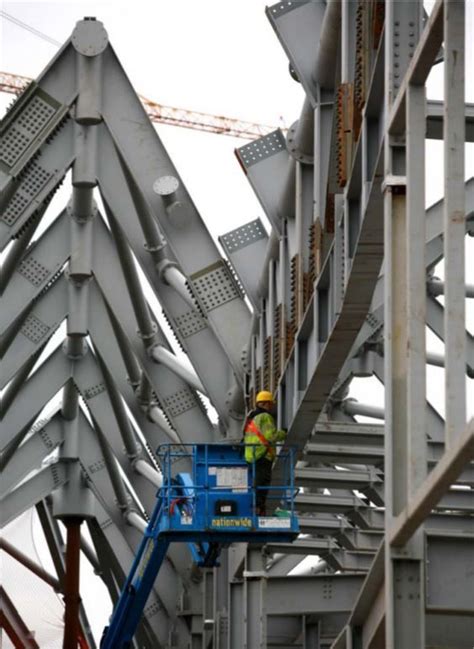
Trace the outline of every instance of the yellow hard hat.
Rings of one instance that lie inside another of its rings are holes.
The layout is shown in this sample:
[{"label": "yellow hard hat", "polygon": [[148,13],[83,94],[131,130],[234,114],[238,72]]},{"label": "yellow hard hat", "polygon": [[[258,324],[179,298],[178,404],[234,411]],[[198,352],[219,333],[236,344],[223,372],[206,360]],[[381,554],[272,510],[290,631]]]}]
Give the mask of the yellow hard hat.
[{"label": "yellow hard hat", "polygon": [[261,402],[273,402],[274,400],[272,393],[268,391],[261,391],[257,394],[256,398],[256,402],[257,404]]}]

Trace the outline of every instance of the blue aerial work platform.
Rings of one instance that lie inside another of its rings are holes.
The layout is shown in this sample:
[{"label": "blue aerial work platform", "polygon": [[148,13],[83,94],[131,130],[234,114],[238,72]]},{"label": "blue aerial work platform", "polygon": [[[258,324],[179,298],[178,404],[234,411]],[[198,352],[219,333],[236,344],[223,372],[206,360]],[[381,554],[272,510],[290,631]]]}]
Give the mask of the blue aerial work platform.
[{"label": "blue aerial work platform", "polygon": [[284,484],[267,487],[270,510],[281,503],[285,508],[283,515],[258,516],[256,510],[255,465],[247,463],[243,456],[243,447],[226,444],[196,444],[183,446],[162,445],[157,452],[163,475],[163,484],[158,492],[156,505],[118,602],[113,612],[109,626],[105,629],[101,644],[101,649],[117,649],[129,647],[170,542],[188,542],[194,561],[199,565],[209,567],[215,566],[221,549],[235,542],[255,543],[262,544],[275,541],[292,542],[299,533],[298,519],[294,511],[294,466],[293,449],[280,449],[279,460],[284,467]]}]

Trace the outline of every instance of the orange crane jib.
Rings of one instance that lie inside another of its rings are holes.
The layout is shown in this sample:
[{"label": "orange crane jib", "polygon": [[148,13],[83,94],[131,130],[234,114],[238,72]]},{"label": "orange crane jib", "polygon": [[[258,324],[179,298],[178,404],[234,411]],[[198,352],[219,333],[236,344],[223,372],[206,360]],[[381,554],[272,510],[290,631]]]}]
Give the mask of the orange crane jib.
[{"label": "orange crane jib", "polygon": [[[248,140],[253,140],[264,136],[276,130],[278,127],[272,126],[209,114],[159,104],[139,95],[140,100],[152,122],[182,127],[212,133],[231,136]],[[27,77],[0,71],[0,91],[19,95],[32,80]]]}]

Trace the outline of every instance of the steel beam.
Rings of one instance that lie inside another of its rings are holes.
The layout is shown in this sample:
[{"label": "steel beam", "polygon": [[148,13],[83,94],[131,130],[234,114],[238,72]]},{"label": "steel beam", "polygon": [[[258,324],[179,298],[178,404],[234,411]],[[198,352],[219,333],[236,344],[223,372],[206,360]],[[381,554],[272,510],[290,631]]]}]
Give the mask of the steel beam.
[{"label": "steel beam", "polygon": [[2,498],[1,514],[0,521],[2,526],[4,526],[28,509],[32,507],[45,497],[51,494],[53,490],[66,483],[67,479],[66,470],[64,464],[56,462],[42,469],[32,477]]},{"label": "steel beam", "polygon": [[440,499],[447,491],[467,462],[474,458],[474,420],[471,421],[462,435],[450,449],[446,451],[441,460],[429,475],[427,479],[419,485],[417,490],[411,498],[405,510],[398,515],[394,522],[389,538],[393,546],[402,546],[408,541],[419,526],[436,506]]},{"label": "steel beam", "polygon": [[6,494],[30,473],[41,465],[46,456],[50,454],[55,450],[62,440],[62,428],[58,415],[53,413],[53,415],[49,421],[43,421],[38,425],[33,426],[31,433],[27,440],[15,452],[2,470],[0,477],[0,493]]},{"label": "steel beam", "polygon": [[271,577],[267,579],[266,611],[268,615],[287,615],[316,614],[323,615],[342,612],[349,612],[352,608],[363,581],[363,576],[355,574],[336,575],[320,575],[304,577]]},{"label": "steel beam", "polygon": [[0,549],[4,551],[11,556],[50,586],[57,592],[61,592],[62,588],[59,580],[49,573],[41,566],[37,564],[26,555],[3,538],[0,538]]}]

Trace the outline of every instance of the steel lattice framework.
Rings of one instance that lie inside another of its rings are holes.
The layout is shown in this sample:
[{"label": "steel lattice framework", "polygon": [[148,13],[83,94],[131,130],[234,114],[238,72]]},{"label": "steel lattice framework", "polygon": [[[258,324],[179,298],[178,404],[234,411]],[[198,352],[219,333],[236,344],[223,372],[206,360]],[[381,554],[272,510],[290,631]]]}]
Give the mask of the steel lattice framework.
[{"label": "steel lattice framework", "polygon": [[[279,129],[236,150],[237,157],[273,229],[268,236],[259,218],[221,236],[222,257],[131,85],[99,21],[85,18],[44,72],[28,86],[2,121],[0,153],[0,248],[3,252],[1,287],[1,526],[35,506],[58,574],[48,575],[5,540],[1,547],[70,598],[71,553],[64,557],[58,518],[68,525],[68,549],[78,543],[81,524],[87,524],[94,548],[82,537],[81,546],[116,601],[162,479],[152,450],[161,442],[240,440],[245,412],[260,388],[278,393],[279,420],[300,452],[297,501],[303,535],[293,544],[229,547],[217,569],[196,571],[186,548],[173,547],[148,602],[134,647],[245,649],[305,648],[366,649],[472,648],[474,633],[474,422],[466,420],[466,383],[474,376],[474,339],[465,326],[465,299],[474,295],[473,287],[465,284],[465,236],[474,234],[474,180],[464,181],[464,144],[474,141],[474,106],[465,104],[465,1],[437,0],[429,16],[423,15],[423,2],[324,0],[285,2],[267,8],[267,16],[306,95],[301,115],[285,137]],[[425,210],[425,139],[444,140],[444,199]],[[347,398],[354,376],[375,376],[385,384],[385,410]],[[445,421],[426,399],[426,364],[445,367],[446,415]],[[6,591],[0,591],[0,624],[32,647],[27,620],[22,621]],[[51,197],[71,170],[72,200],[41,230]],[[426,78],[438,60],[443,59],[446,96],[439,102],[426,99]],[[172,331],[193,369],[174,352],[149,301],[156,296]],[[445,355],[426,354],[426,326],[444,343]],[[304,556],[321,558],[306,575],[288,576]],[[95,647],[83,607],[78,635]],[[207,396],[220,417],[213,425],[200,395]],[[433,268],[444,258],[444,281],[433,278]],[[357,423],[357,414],[384,421],[377,424]],[[57,409],[43,409],[60,393]],[[145,289],[136,266],[147,276],[149,288]],[[98,190],[103,210],[93,200]]]}]

